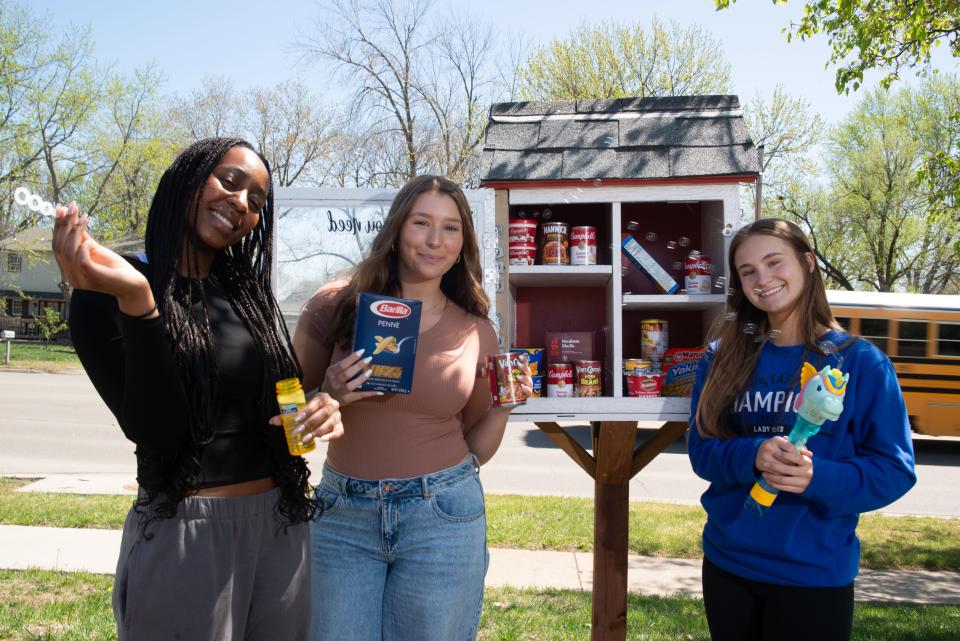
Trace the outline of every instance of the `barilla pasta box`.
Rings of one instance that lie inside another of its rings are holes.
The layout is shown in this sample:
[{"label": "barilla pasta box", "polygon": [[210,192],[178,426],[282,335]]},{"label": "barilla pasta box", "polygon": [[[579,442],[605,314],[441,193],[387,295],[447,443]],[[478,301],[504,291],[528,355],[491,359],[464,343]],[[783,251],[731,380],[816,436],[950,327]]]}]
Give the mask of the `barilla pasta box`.
[{"label": "barilla pasta box", "polygon": [[705,348],[670,348],[665,351],[663,366],[661,395],[666,396],[690,396],[695,379],[699,362],[704,357]]},{"label": "barilla pasta box", "polygon": [[396,298],[368,293],[360,293],[358,302],[357,317],[353,346],[354,352],[364,348],[364,357],[371,356],[372,360],[368,366],[373,373],[358,389],[364,391],[407,394],[411,393],[422,306],[421,301]]}]

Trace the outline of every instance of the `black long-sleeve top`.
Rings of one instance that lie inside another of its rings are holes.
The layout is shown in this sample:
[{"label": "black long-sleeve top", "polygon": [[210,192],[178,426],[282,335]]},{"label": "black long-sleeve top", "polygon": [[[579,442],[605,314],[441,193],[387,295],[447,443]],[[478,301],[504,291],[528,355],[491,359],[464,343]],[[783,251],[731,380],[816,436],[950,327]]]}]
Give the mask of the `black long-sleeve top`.
[{"label": "black long-sleeve top", "polygon": [[[167,482],[154,466],[144,464],[145,458],[174,460],[190,442],[189,416],[192,412],[161,317],[140,320],[120,313],[115,297],[77,289],[71,298],[69,322],[71,336],[81,362],[97,391],[117,419],[125,435],[135,444],[138,462],[138,483],[148,490],[163,491]],[[216,422],[213,440],[199,448],[202,475],[198,487],[210,487],[264,478],[271,475],[264,426],[274,412],[272,407],[262,407],[263,386],[271,383],[264,380],[264,362],[249,332],[213,278],[203,281],[218,373],[218,391],[214,401]],[[193,303],[193,313],[200,315],[203,302],[198,297]],[[145,264],[131,260],[138,269],[145,273]]]}]

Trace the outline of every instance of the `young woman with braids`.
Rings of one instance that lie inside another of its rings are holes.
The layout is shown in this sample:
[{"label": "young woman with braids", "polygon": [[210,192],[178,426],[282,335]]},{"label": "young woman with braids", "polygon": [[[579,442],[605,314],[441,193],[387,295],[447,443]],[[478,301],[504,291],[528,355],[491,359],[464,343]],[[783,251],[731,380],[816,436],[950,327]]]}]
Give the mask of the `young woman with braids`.
[{"label": "young woman with braids", "polygon": [[[729,248],[730,295],[719,333],[699,367],[693,391],[688,450],[693,470],[711,484],[701,500],[708,517],[703,533],[703,595],[708,624],[714,641],[807,640],[829,641],[850,639],[853,611],[853,581],[858,571],[859,543],[855,534],[859,513],[884,507],[904,494],[916,481],[908,417],[891,360],[869,342],[855,339],[843,332],[831,313],[812,249],[801,229],[790,221],[770,218],[758,220],[738,231]],[[839,419],[827,421],[799,452],[786,439],[797,417],[793,399],[799,390],[799,371],[806,360],[821,370],[828,365],[850,374]],[[781,494],[761,518],[743,508],[746,497],[760,475]]]},{"label": "young woman with braids", "polygon": [[[289,454],[276,412],[275,381],[300,374],[271,286],[273,203],[270,172],[266,161],[243,140],[214,138],[197,142],[185,150],[163,174],[148,213],[144,259],[121,257],[92,240],[75,204],[58,209],[52,244],[64,277],[75,289],[70,306],[70,330],[78,355],[94,385],[136,448],[140,494],[125,522],[113,596],[119,640],[306,639],[309,623],[309,561],[308,524],[314,513],[305,461]],[[309,402],[303,423],[309,437],[330,438],[341,434],[337,402],[321,393]]]},{"label": "young woman with braids", "polygon": [[[345,436],[330,443],[317,498],[322,507],[312,525],[313,565],[313,621],[311,638],[315,641],[467,641],[476,635],[487,563],[485,510],[478,468],[494,455],[502,439],[509,410],[491,407],[489,386],[481,368],[486,356],[499,352],[497,337],[487,318],[488,302],[482,287],[479,251],[467,200],[457,184],[440,176],[420,176],[409,181],[396,195],[384,225],[372,243],[369,256],[358,265],[349,281],[326,284],[306,303],[293,340],[304,369],[304,387],[320,386],[341,403]],[[356,391],[368,375],[369,354],[350,352],[360,291],[421,300],[423,305],[411,395]],[[525,394],[532,395],[529,378],[524,380]]]}]

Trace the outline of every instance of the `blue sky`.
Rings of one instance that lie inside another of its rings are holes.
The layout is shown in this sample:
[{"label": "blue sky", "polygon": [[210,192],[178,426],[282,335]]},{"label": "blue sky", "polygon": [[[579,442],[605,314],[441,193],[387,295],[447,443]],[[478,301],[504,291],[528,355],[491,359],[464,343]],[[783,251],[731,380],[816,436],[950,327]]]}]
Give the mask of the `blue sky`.
[{"label": "blue sky", "polygon": [[[49,11],[54,33],[87,24],[92,26],[97,60],[128,72],[153,60],[167,77],[165,91],[186,93],[199,86],[204,76],[224,76],[241,88],[270,85],[296,76],[328,100],[343,99],[341,84],[316,64],[303,64],[292,45],[297,36],[307,36],[319,13],[317,2],[290,0],[168,0],[162,4],[135,0],[29,0],[33,12]],[[758,92],[767,98],[779,82],[793,95],[805,97],[828,122],[836,123],[849,112],[863,92],[838,97],[834,88],[834,70],[823,68],[829,57],[828,41],[822,35],[809,41],[787,43],[781,29],[802,14],[803,2],[792,0],[786,5],[775,5],[769,0],[740,0],[730,10],[715,12],[712,0],[588,0],[461,0],[436,2],[442,8],[452,6],[492,22],[498,34],[505,38],[520,38],[534,44],[565,36],[579,24],[611,20],[649,24],[653,15],[685,25],[696,24],[710,31],[722,43],[723,53],[731,67],[734,90],[745,104]],[[939,69],[957,72],[958,64],[943,46],[934,58]],[[876,81],[876,75],[867,79],[867,84]]]}]

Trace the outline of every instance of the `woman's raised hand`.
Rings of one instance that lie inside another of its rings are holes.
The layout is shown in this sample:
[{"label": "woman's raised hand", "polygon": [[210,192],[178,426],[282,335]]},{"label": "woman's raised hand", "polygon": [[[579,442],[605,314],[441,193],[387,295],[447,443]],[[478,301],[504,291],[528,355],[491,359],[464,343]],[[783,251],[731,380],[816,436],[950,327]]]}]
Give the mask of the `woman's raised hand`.
[{"label": "woman's raised hand", "polygon": [[348,354],[348,355],[339,361],[330,365],[327,369],[321,389],[339,402],[341,406],[366,398],[382,396],[383,392],[373,391],[356,391],[369,377],[372,372],[368,367],[372,359],[372,355],[363,359],[364,349]]},{"label": "woman's raised hand", "polygon": [[115,296],[120,304],[121,311],[131,315],[140,315],[149,311],[154,305],[153,298],[147,278],[119,255],[94,241],[87,231],[88,215],[81,216],[75,202],[66,207],[57,207],[52,243],[54,254],[65,281],[75,288],[99,292]]}]

